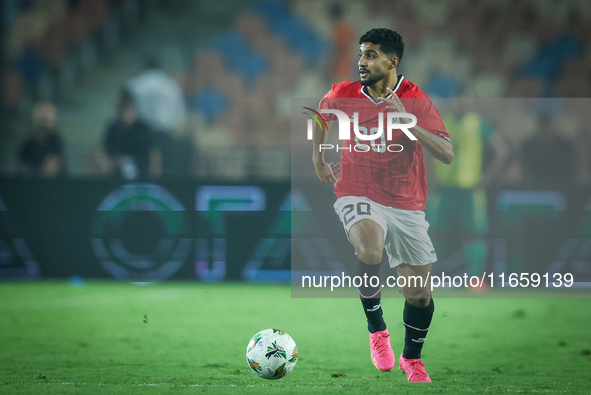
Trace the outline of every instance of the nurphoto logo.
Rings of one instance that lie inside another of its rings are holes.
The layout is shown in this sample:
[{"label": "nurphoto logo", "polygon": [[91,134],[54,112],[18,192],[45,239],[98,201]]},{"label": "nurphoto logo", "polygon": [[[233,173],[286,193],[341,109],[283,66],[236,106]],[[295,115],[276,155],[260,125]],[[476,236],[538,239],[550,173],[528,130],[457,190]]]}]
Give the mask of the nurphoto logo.
[{"label": "nurphoto logo", "polygon": [[[417,125],[417,117],[410,113],[388,112],[385,117],[381,111],[378,115],[378,127],[367,128],[359,125],[359,112],[354,112],[350,118],[344,111],[333,109],[321,109],[319,112],[308,107],[302,107],[313,113],[303,112],[313,118],[307,120],[307,140],[313,140],[313,125],[315,120],[321,129],[328,130],[327,122],[321,114],[332,114],[336,116],[339,124],[339,140],[351,140],[351,125],[353,125],[354,137],[356,144],[352,146],[345,147],[332,144],[320,144],[319,151],[336,149],[336,151],[345,150],[359,152],[368,152],[371,150],[378,153],[387,152],[402,152],[404,147],[400,144],[388,144],[392,139],[393,130],[399,129],[411,140],[415,141],[418,139],[408,130]],[[410,119],[410,123],[397,123],[400,118]],[[371,145],[360,143],[361,141],[369,141]],[[384,128],[384,119],[386,120],[386,128]]]}]

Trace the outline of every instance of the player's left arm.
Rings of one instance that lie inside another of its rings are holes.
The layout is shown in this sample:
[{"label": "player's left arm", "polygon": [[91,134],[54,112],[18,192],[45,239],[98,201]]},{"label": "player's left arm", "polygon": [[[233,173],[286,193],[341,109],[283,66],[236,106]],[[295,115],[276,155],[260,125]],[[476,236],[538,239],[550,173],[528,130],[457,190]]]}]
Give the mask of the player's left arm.
[{"label": "player's left arm", "polygon": [[[445,164],[451,164],[454,158],[453,147],[451,142],[441,136],[434,134],[423,128],[417,125],[408,130],[417,138],[417,140],[433,157]],[[393,97],[387,98],[380,97],[376,98],[389,104],[387,108],[394,110],[397,112],[406,112],[406,110],[399,98],[391,89],[387,88]],[[410,120],[403,118],[400,123],[410,123]]]}]

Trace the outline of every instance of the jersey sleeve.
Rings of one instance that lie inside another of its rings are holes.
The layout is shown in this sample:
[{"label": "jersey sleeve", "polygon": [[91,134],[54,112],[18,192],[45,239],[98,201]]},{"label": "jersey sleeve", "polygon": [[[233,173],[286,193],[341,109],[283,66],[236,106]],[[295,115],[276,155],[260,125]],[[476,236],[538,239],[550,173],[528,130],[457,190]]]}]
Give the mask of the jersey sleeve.
[{"label": "jersey sleeve", "polygon": [[417,117],[417,125],[432,133],[440,136],[451,142],[450,134],[445,130],[445,125],[439,112],[431,100],[427,97],[413,98],[413,110],[411,113]]}]

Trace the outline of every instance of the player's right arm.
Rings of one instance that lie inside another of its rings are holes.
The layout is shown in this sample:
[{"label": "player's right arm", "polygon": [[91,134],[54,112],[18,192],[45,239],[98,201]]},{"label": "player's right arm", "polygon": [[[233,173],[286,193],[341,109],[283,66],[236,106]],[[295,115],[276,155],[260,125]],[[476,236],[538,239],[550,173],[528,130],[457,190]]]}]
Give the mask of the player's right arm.
[{"label": "player's right arm", "polygon": [[339,164],[329,163],[331,164],[326,163],[324,157],[324,152],[321,148],[323,143],[325,144],[333,121],[327,121],[327,129],[325,130],[316,123],[313,124],[313,155],[312,159],[315,169],[317,175],[322,182],[335,184],[340,171]]}]

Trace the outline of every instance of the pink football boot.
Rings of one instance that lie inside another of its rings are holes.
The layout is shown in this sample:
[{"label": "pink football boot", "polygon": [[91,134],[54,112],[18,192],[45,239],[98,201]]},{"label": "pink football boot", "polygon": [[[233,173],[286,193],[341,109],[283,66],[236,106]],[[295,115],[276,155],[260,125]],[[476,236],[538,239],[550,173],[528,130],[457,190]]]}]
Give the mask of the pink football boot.
[{"label": "pink football boot", "polygon": [[406,359],[401,355],[399,362],[399,369],[403,371],[407,376],[408,382],[431,382],[431,380],[425,369],[424,362],[420,359]]},{"label": "pink football boot", "polygon": [[370,333],[370,348],[372,364],[381,371],[388,371],[392,370],[395,364],[395,357],[391,345],[389,332],[386,328],[384,331],[379,331],[374,333]]}]

